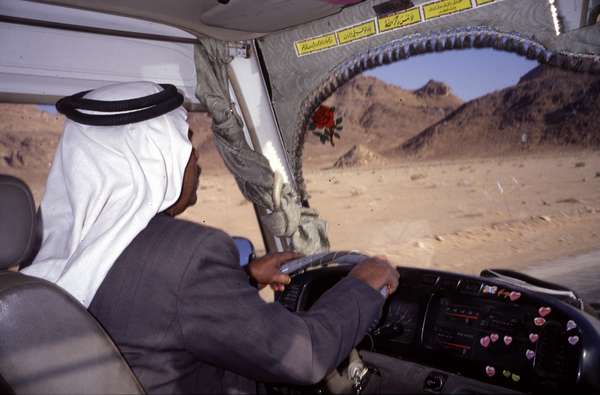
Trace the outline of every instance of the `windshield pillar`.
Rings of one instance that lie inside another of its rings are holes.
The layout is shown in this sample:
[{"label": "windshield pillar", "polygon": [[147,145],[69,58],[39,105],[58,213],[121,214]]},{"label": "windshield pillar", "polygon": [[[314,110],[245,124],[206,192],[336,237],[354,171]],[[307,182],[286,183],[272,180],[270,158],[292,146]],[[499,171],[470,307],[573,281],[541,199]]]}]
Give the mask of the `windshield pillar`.
[{"label": "windshield pillar", "polygon": [[[248,57],[235,57],[228,67],[231,95],[238,111],[242,115],[244,122],[244,131],[247,142],[251,148],[263,154],[267,159],[272,170],[280,174],[284,182],[296,189],[296,184],[289,163],[287,153],[284,147],[278,123],[276,119],[254,44]],[[267,227],[260,223],[260,218],[268,212],[255,206],[265,245],[268,252],[282,251],[286,249],[288,242],[285,238],[280,238],[273,235],[268,231]]]}]

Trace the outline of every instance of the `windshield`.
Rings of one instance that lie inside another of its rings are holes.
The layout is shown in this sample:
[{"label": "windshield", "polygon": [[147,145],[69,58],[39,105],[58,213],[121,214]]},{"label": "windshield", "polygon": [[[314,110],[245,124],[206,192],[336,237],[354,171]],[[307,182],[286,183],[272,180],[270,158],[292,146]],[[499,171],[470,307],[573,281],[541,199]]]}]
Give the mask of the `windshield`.
[{"label": "windshield", "polygon": [[458,51],[420,56],[369,71],[350,80],[336,91],[312,117],[304,148],[303,167],[311,203],[329,223],[329,236],[334,250],[357,249],[373,254],[385,254],[396,263],[405,266],[429,267],[473,274],[490,267],[533,269],[539,264],[600,249],[600,131],[597,120],[600,107],[600,77],[548,68],[512,54],[487,49]]},{"label": "windshield", "polygon": [[[347,82],[322,104],[333,108],[333,146],[326,134],[328,113],[306,134],[303,164],[311,204],[327,222],[332,250],[359,250],[372,254],[385,254],[398,265],[436,268],[474,274],[489,266],[532,270],[549,260],[564,268],[562,258],[600,250],[600,137],[596,119],[600,106],[600,79],[596,76],[568,72],[542,66],[515,55],[489,49],[458,51],[421,56],[372,70]],[[182,218],[218,228],[252,240],[260,256],[265,250],[253,206],[244,199],[215,149],[210,128],[211,119],[202,113],[190,113],[190,121],[203,170],[196,205],[182,214]],[[30,185],[39,204],[64,120],[51,106],[0,104],[0,173],[18,175]]]}]

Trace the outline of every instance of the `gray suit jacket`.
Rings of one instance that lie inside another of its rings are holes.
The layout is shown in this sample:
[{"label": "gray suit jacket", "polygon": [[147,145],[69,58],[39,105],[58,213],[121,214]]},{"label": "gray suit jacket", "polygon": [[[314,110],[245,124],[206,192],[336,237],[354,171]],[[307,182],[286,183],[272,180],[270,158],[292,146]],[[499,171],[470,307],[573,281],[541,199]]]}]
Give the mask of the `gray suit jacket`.
[{"label": "gray suit jacket", "polygon": [[384,301],[379,293],[361,281],[350,277],[344,279],[323,296],[306,314],[293,314],[277,303],[263,303],[244,270],[239,267],[237,250],[231,238],[222,231],[158,214],[132,242],[114,264],[91,303],[89,310],[111,335],[148,393],[221,393],[256,392],[256,382],[307,384],[316,383],[343,360],[366,333],[368,327],[378,318]]}]

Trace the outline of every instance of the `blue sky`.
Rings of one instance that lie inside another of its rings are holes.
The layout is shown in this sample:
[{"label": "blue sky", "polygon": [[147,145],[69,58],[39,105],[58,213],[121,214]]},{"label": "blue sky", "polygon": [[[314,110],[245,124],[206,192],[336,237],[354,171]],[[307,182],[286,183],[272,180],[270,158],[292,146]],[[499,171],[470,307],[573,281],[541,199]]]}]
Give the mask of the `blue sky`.
[{"label": "blue sky", "polygon": [[532,61],[515,54],[486,48],[487,49],[477,49],[457,50],[416,56],[411,58],[365,72],[366,75],[370,75],[406,89],[418,89],[431,79],[442,81],[451,87],[455,95],[466,101],[515,84],[522,75],[538,65],[538,61]]}]

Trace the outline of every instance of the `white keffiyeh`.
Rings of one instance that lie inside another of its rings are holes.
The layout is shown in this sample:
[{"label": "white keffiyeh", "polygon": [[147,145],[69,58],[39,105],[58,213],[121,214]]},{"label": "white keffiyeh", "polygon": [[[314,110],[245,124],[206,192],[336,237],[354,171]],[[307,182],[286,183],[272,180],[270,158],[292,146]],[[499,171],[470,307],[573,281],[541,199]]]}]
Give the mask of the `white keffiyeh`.
[{"label": "white keffiyeh", "polygon": [[[41,249],[32,265],[22,271],[26,274],[46,279],[59,285],[88,307],[109,270],[121,253],[156,214],[170,207],[179,197],[182,188],[183,176],[192,148],[188,135],[187,113],[182,106],[164,115],[146,121],[120,126],[87,126],[68,120],[50,170],[45,193],[41,204],[43,227],[43,240]],[[143,97],[163,90],[159,85],[147,81],[106,86],[90,92],[84,98],[111,101]]]}]

